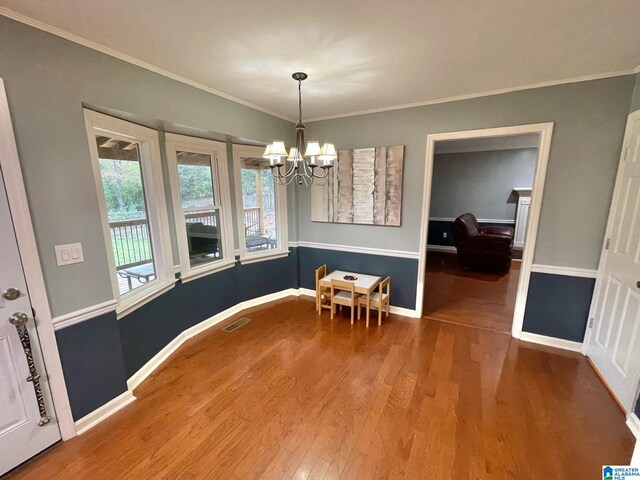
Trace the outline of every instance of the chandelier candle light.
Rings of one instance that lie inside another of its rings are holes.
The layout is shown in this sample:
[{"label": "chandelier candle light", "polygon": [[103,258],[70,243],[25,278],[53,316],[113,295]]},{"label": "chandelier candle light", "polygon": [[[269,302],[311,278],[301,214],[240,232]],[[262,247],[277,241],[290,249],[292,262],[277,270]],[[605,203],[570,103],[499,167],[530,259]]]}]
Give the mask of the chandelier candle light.
[{"label": "chandelier candle light", "polygon": [[[328,180],[329,173],[337,156],[335,145],[331,143],[326,143],[321,147],[318,141],[310,141],[305,145],[305,126],[302,120],[301,84],[308,76],[305,72],[296,72],[291,77],[298,82],[299,120],[296,126],[296,144],[287,152],[284,142],[277,140],[267,146],[262,158],[268,159],[270,168],[274,178],[281,184],[288,184],[295,181],[300,185],[310,186],[316,180],[316,184],[325,184]],[[286,159],[290,164],[283,172]],[[323,173],[317,173],[318,166]]]}]

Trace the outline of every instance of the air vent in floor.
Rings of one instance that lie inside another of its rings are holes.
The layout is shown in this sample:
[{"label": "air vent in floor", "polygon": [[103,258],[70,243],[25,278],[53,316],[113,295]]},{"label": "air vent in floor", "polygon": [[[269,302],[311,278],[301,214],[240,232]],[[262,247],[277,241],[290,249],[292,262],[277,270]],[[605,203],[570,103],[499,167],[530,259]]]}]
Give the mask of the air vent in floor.
[{"label": "air vent in floor", "polygon": [[241,317],[241,318],[237,320],[226,326],[223,330],[224,331],[229,333],[234,331],[251,321],[251,319],[247,317]]}]

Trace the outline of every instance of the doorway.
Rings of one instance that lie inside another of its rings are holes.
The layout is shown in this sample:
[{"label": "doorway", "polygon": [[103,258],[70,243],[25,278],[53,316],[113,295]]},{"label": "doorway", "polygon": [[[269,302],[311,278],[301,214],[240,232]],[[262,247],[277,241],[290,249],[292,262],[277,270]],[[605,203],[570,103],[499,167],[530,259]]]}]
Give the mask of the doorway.
[{"label": "doorway", "polygon": [[[535,244],[553,124],[538,124],[428,135],[417,294],[417,312],[428,318],[505,332],[520,337]],[[462,236],[469,234],[475,239],[477,234],[488,235],[490,247],[474,244],[470,249]],[[501,177],[501,187],[485,184],[488,176]],[[501,245],[496,251],[491,244],[493,237]],[[435,184],[449,178],[449,185]]]}]

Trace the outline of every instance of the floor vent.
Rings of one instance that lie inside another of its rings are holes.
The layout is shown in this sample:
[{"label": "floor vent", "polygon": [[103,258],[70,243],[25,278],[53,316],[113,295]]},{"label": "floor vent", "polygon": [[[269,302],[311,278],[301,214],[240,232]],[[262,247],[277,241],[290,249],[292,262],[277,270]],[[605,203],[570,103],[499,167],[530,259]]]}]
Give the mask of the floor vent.
[{"label": "floor vent", "polygon": [[241,318],[233,322],[224,328],[222,330],[229,333],[234,331],[251,321],[251,319],[247,317],[241,317]]}]

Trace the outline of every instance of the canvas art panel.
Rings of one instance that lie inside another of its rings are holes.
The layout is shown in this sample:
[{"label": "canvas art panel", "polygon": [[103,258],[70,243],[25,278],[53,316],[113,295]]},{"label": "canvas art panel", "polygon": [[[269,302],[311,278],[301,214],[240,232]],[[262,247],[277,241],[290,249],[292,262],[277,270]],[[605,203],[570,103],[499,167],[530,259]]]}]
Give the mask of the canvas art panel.
[{"label": "canvas art panel", "polygon": [[329,172],[328,181],[323,185],[311,185],[311,211],[312,221],[326,222],[393,226],[400,226],[401,216],[404,145],[339,150],[337,166]]}]

